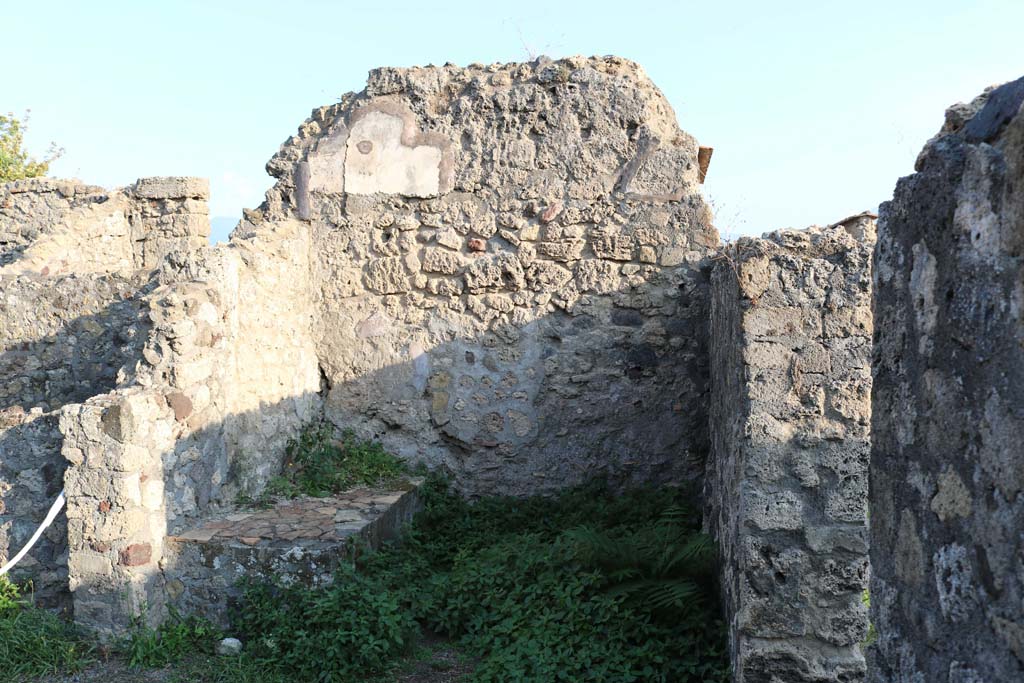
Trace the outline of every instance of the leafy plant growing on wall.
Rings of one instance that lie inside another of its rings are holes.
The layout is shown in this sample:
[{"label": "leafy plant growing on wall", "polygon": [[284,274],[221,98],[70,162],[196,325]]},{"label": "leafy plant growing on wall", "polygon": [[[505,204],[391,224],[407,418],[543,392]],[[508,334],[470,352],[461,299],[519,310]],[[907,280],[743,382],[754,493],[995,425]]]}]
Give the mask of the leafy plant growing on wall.
[{"label": "leafy plant growing on wall", "polygon": [[290,497],[301,495],[322,497],[341,492],[356,486],[393,486],[406,471],[405,465],[376,442],[359,439],[352,430],[344,430],[339,438],[335,438],[335,428],[328,423],[315,423],[305,427],[297,438],[287,444],[283,475],[272,479],[267,490],[269,494]]}]

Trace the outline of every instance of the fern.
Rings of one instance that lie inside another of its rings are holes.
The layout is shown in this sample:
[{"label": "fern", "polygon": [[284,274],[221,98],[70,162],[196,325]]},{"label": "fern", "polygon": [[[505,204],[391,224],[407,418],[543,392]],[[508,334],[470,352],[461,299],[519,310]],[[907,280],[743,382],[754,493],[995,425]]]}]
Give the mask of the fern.
[{"label": "fern", "polygon": [[620,533],[598,530],[590,526],[580,526],[566,532],[564,536],[575,559],[583,565],[598,570],[603,576],[605,590],[610,597],[621,597],[636,609],[660,617],[675,612],[704,608],[715,592],[715,547],[711,538],[694,527],[695,514],[686,507],[676,506],[665,510],[654,525]]}]

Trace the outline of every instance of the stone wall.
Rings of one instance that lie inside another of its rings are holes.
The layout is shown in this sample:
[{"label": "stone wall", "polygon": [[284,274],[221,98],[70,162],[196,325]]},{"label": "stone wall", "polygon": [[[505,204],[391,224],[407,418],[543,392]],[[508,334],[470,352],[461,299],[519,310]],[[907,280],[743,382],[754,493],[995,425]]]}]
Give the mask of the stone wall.
[{"label": "stone wall", "polygon": [[[150,178],[113,192],[71,181],[38,179],[0,185],[0,534],[0,558],[6,559],[27,541],[61,489],[66,468],[56,410],[135,381],[135,371],[152,326],[145,298],[153,287],[148,276],[168,254],[205,245],[209,231],[206,181],[189,178]],[[68,587],[66,520],[62,514],[14,574],[20,579],[33,579],[37,599],[46,606],[67,607]]]},{"label": "stone wall", "polygon": [[892,201],[882,206],[876,255],[874,379],[871,476],[872,619],[880,635],[872,659],[872,681],[975,683],[1024,680],[1024,415],[1024,116],[1023,78],[949,110],[945,126],[919,156],[915,174],[899,181]]},{"label": "stone wall", "polygon": [[110,637],[121,632],[145,602],[154,623],[165,615],[167,575],[188,575],[188,567],[168,567],[164,551],[165,534],[181,532],[200,517],[232,502],[240,492],[256,493],[279,466],[287,440],[320,414],[320,379],[311,329],[313,305],[310,293],[308,227],[293,221],[253,228],[228,244],[205,248],[197,252],[172,252],[153,280],[154,289],[143,301],[152,326],[133,377],[115,390],[78,405],[65,406],[62,414],[63,452],[70,464],[67,474],[70,586],[74,594],[75,620]]},{"label": "stone wall", "polygon": [[74,620],[103,636],[125,633],[133,617],[146,612],[151,624],[163,619],[163,577],[159,565],[167,532],[165,502],[165,474],[161,455],[175,448],[175,412],[162,396],[136,388],[93,398],[85,403],[64,407],[60,417],[60,430],[64,438],[61,452],[70,464],[65,475],[68,547],[69,588],[74,596]]},{"label": "stone wall", "polygon": [[168,516],[173,531],[212,505],[232,500],[240,492],[256,494],[279,469],[287,441],[320,415],[320,377],[312,331],[314,308],[309,276],[309,230],[296,220],[247,226],[229,243],[171,259],[156,277],[159,285],[147,302],[155,328],[146,343],[136,382],[161,396],[174,407],[179,426],[174,449],[163,454],[168,483]]},{"label": "stone wall", "polygon": [[[60,448],[61,440],[56,414],[36,409],[27,413],[19,408],[0,410],[0,564],[4,563],[24,546],[46,515],[62,487],[65,464]],[[61,515],[44,534],[30,552],[12,571],[12,577],[18,581],[32,580],[32,592],[38,605],[62,609],[70,607],[67,585],[67,531],[65,518]]]},{"label": "stone wall", "polygon": [[134,363],[148,334],[149,324],[137,295],[145,286],[145,279],[118,275],[87,275],[50,277],[20,276],[0,276],[0,384],[0,409],[18,406],[26,410],[35,407],[53,410],[67,403],[79,401],[111,389],[116,385],[119,370]]},{"label": "stone wall", "polygon": [[133,186],[109,191],[70,180],[32,179],[0,185],[0,276],[34,274],[42,276],[55,276],[60,274],[113,273],[128,274],[157,268],[165,254],[175,250],[200,248],[207,243],[210,230],[207,203],[209,193],[208,182],[199,178],[159,177],[139,179]]},{"label": "stone wall", "polygon": [[267,166],[280,180],[254,221],[277,222],[293,216],[310,221],[313,241],[317,352],[329,388],[325,414],[335,423],[379,440],[402,457],[452,471],[466,492],[524,493],[564,487],[601,474],[620,481],[661,481],[700,476],[694,465],[707,451],[706,279],[701,270],[718,239],[698,188],[697,143],[679,128],[670,105],[637,65],[617,58],[572,59],[521,64],[376,70],[363,93],[343,95],[340,104],[318,109]]},{"label": "stone wall", "polygon": [[871,312],[870,307],[870,257],[875,233],[872,216],[857,216],[833,227],[771,233],[760,239],[744,238],[722,250],[712,274],[711,329],[711,452],[705,483],[706,522],[719,544],[725,613],[729,621],[734,676],[737,683],[780,681],[788,683],[862,680],[865,667],[860,645],[867,632],[867,613],[861,597],[867,583],[867,470],[869,445]]},{"label": "stone wall", "polygon": [[77,181],[45,178],[39,178],[8,183],[0,185],[0,269],[19,259],[26,248],[41,237],[61,228],[71,214],[82,213],[91,205],[106,202],[110,195],[104,188],[86,185]]}]

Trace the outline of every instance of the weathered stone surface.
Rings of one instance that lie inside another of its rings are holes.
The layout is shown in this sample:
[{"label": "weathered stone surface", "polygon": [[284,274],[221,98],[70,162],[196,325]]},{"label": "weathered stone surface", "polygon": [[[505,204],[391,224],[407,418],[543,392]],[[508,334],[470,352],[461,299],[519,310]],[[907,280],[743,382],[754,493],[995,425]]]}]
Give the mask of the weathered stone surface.
[{"label": "weathered stone surface", "polygon": [[155,269],[167,254],[178,249],[199,249],[207,243],[210,230],[207,204],[208,180],[196,178],[143,178],[130,187],[109,191],[71,181],[35,179],[0,185],[0,276],[32,275],[53,276],[62,274],[115,273],[128,276],[140,269]]},{"label": "weathered stone surface", "polygon": [[[63,454],[70,463],[64,481],[68,527],[68,584],[74,598],[75,620],[106,638],[124,633],[134,617],[147,608],[146,617],[154,624],[165,616],[163,593],[164,580],[156,563],[162,558],[167,525],[163,500],[143,500],[142,483],[163,480],[162,454],[174,450],[174,414],[162,395],[152,395],[139,386],[62,408],[60,416]],[[118,416],[115,434],[104,428],[105,416]]]},{"label": "weathered stone surface", "polygon": [[875,346],[871,475],[872,618],[880,637],[870,656],[871,681],[1024,681],[1024,566],[1020,531],[1024,526],[1024,316],[1024,115],[1021,111],[1024,78],[949,109],[944,129],[921,151],[914,175],[899,180],[892,202],[881,205],[875,279]]},{"label": "weathered stone surface", "polygon": [[[616,58],[573,58],[553,63],[568,78],[551,80],[548,63],[400,69],[373,72],[363,93],[345,95],[339,104],[318,109],[267,166],[280,179],[263,210],[265,223],[283,220],[308,200],[318,302],[317,355],[330,385],[325,414],[336,424],[382,440],[402,457],[454,471],[464,491],[523,493],[572,485],[601,471],[618,480],[670,480],[698,476],[688,462],[706,451],[706,279],[700,267],[718,241],[697,185],[697,142],[679,129],[669,104],[635,64]],[[310,165],[310,191],[300,199],[292,180],[298,163]],[[609,323],[627,309],[639,320],[625,327]]]},{"label": "weathered stone surface", "polygon": [[[828,228],[774,232],[760,239],[744,238],[720,251],[712,277],[711,328],[711,451],[705,483],[706,524],[719,543],[725,612],[730,625],[730,643],[735,681],[844,682],[864,679],[864,662],[859,645],[867,630],[867,615],[860,599],[867,582],[867,476],[870,406],[870,261],[873,231],[871,216],[859,216]],[[857,323],[831,329],[821,322],[842,311]]]},{"label": "weathered stone surface", "polygon": [[329,498],[303,498],[279,501],[270,509],[237,509],[212,515],[201,522],[199,527],[168,538],[167,567],[169,603],[182,612],[202,615],[221,623],[227,623],[229,601],[241,593],[237,582],[244,577],[303,582],[316,587],[331,584],[336,568],[350,559],[356,538],[372,550],[396,537],[401,529],[422,506],[417,490],[420,480],[412,480],[398,490],[358,488]]},{"label": "weathered stone surface", "polygon": [[[46,515],[51,505],[61,490],[66,463],[61,454],[61,438],[55,414],[38,409],[27,412],[17,409],[0,409],[0,564],[4,563],[24,546]],[[66,558],[67,546],[67,525],[63,516],[59,516],[27,556],[12,572],[13,579],[20,581],[32,579],[36,601],[43,606],[57,608],[70,607]]]},{"label": "weathered stone surface", "polygon": [[243,648],[241,641],[235,638],[224,638],[217,644],[217,654],[223,656],[237,656],[242,652]]},{"label": "weathered stone surface", "polygon": [[142,348],[149,328],[138,293],[145,285],[141,278],[116,275],[68,275],[54,278],[0,276],[0,378],[0,409],[16,406],[53,410],[68,402],[80,401],[115,387],[120,369],[130,371]]}]

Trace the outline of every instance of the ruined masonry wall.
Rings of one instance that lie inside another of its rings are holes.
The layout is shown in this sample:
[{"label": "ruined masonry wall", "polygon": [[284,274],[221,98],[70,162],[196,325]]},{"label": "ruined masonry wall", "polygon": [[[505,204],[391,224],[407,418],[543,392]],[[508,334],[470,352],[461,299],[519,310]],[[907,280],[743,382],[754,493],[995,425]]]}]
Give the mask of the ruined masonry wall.
[{"label": "ruined masonry wall", "polygon": [[[240,492],[257,493],[259,477],[275,472],[288,439],[319,415],[320,379],[311,330],[313,311],[309,289],[309,239],[306,225],[286,221],[240,234],[230,244],[206,248],[198,252],[170,254],[145,302],[153,326],[132,382],[112,392],[64,409],[61,424],[64,455],[71,464],[67,472],[70,582],[74,595],[76,620],[109,635],[120,634],[143,601],[155,623],[165,615],[167,604],[190,605],[197,599],[192,592],[204,588],[176,579],[189,574],[175,556],[164,554],[165,534],[178,533],[198,517],[223,504],[232,502]],[[143,492],[138,495],[131,474],[142,477]]]},{"label": "ruined masonry wall", "polygon": [[137,389],[123,390],[62,409],[59,428],[64,437],[62,452],[69,464],[65,477],[68,551],[69,590],[74,594],[74,621],[104,636],[125,633],[134,616],[145,613],[152,624],[164,618],[163,577],[157,564],[162,557],[167,527],[164,501],[165,481],[161,455],[175,448],[175,421],[173,409],[158,395]]},{"label": "ruined masonry wall", "polygon": [[108,193],[104,188],[86,185],[73,180],[40,178],[0,184],[0,270],[19,258],[26,248],[35,241],[64,225],[70,214],[85,213],[85,209],[91,205],[107,201]]},{"label": "ruined masonry wall", "polygon": [[[150,178],[111,192],[72,181],[37,179],[0,185],[0,378],[0,552],[3,561],[21,547],[45,515],[61,486],[66,466],[56,410],[131,383],[152,325],[143,299],[152,288],[148,275],[170,251],[192,249],[206,242],[209,231],[206,181],[187,178]],[[18,568],[18,578],[33,579],[36,597],[43,605],[64,606],[67,602],[67,560],[65,519],[62,515]]]},{"label": "ruined masonry wall", "polygon": [[379,440],[406,459],[450,470],[466,493],[528,493],[568,486],[602,474],[618,481],[676,481],[700,476],[692,465],[707,452],[706,278],[701,269],[719,240],[698,189],[697,143],[679,128],[670,105],[637,65],[618,58],[574,58],[525,64],[376,70],[362,93],[344,95],[340,104],[317,110],[267,166],[280,180],[257,219],[274,223],[292,216],[309,221],[313,243],[317,354],[330,388],[324,408],[330,421]]},{"label": "ruined masonry wall", "polygon": [[[63,486],[63,476],[66,465],[60,451],[61,438],[55,414],[36,409],[28,413],[0,411],[0,562],[4,562],[23,547],[45,517],[51,504]],[[43,535],[33,549],[11,573],[16,581],[32,580],[37,604],[49,608],[64,609],[70,607],[70,597],[67,587],[67,531],[65,518],[61,515]]]},{"label": "ruined masonry wall", "polygon": [[209,194],[208,181],[196,178],[160,177],[139,179],[133,186],[110,191],[68,180],[38,179],[18,181],[0,186],[0,276],[34,274],[53,277],[61,274],[114,273],[126,274],[157,268],[165,254],[177,249],[195,249],[206,245],[210,230],[207,203]]},{"label": "ruined masonry wall", "polygon": [[770,233],[763,238],[743,238],[722,250],[712,274],[711,329],[711,452],[705,483],[706,523],[719,545],[725,611],[729,623],[734,675],[736,683],[777,680],[789,683],[863,680],[864,661],[859,647],[867,632],[867,614],[861,598],[867,582],[867,470],[869,445],[871,316],[870,305],[870,259],[874,231],[872,218],[861,216],[832,227]]},{"label": "ruined masonry wall", "polygon": [[146,285],[143,278],[114,275],[68,275],[50,278],[0,276],[0,378],[0,411],[24,412],[36,406],[48,411],[70,402],[81,401],[116,386],[118,371],[138,358],[150,326],[137,295]]},{"label": "ruined masonry wall", "polygon": [[876,261],[875,310],[877,337],[874,366],[871,516],[872,618],[880,636],[871,656],[872,681],[936,681],[958,683],[1024,680],[1024,407],[1024,112],[1023,78],[949,110],[945,127],[922,151],[914,174],[899,181],[893,199],[881,207]]}]

